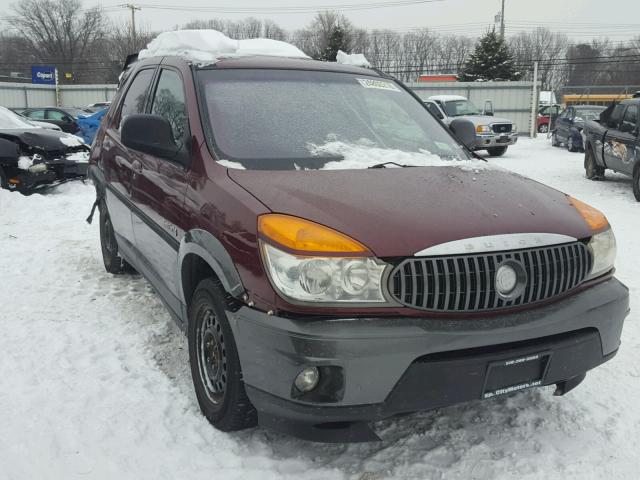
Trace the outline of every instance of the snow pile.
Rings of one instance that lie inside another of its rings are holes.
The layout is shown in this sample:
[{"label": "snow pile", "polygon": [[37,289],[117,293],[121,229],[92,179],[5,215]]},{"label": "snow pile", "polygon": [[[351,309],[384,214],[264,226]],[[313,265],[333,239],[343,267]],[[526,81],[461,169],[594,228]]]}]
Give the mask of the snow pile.
[{"label": "snow pile", "polygon": [[65,134],[59,138],[61,142],[65,145],[69,147],[74,147],[83,145],[84,143],[83,139],[77,136],[70,134]]},{"label": "snow pile", "polygon": [[369,68],[372,67],[370,63],[363,54],[348,54],[342,51],[343,50],[338,50],[336,59],[337,63],[347,65]]},{"label": "snow pile", "polygon": [[[399,150],[376,147],[366,140],[356,144],[351,144],[338,141],[330,141],[321,145],[309,144],[308,148],[313,156],[324,157],[343,157],[343,159],[328,162],[324,165],[323,170],[351,169],[364,169],[381,163],[392,162],[402,165],[426,167],[457,167],[470,171],[482,170],[492,168],[487,162],[477,159],[465,159],[461,160],[451,159],[445,159],[426,150],[421,150],[417,152],[408,152]],[[393,163],[386,166],[393,168]]]},{"label": "snow pile", "polygon": [[233,40],[217,30],[179,30],[161,33],[153,40],[138,55],[139,59],[163,56],[176,56],[184,58],[188,62],[201,66],[213,64],[223,58],[232,58],[245,56],[262,55],[299,58],[310,58],[296,47],[285,42],[269,39],[259,38],[243,40]]}]

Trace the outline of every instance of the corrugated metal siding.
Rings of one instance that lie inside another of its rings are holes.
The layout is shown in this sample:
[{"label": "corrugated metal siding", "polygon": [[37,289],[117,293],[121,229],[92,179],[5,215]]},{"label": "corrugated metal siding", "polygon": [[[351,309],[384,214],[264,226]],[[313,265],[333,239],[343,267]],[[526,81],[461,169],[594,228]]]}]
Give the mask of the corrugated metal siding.
[{"label": "corrugated metal siding", "polygon": [[[55,87],[46,85],[38,85],[19,83],[0,83],[0,105],[9,108],[19,108],[34,107],[55,106],[56,100]],[[116,90],[116,85],[66,85],[60,87],[60,106],[70,107],[75,106],[83,107],[92,103],[107,101],[111,100],[115,94]]]},{"label": "corrugated metal siding", "polygon": [[[460,95],[469,98],[478,108],[483,109],[485,100],[491,100],[496,116],[508,118],[517,124],[519,133],[527,134],[530,132],[533,82],[442,82],[430,83],[411,83],[406,85],[424,100],[433,95]],[[535,101],[537,106],[537,98]]]}]

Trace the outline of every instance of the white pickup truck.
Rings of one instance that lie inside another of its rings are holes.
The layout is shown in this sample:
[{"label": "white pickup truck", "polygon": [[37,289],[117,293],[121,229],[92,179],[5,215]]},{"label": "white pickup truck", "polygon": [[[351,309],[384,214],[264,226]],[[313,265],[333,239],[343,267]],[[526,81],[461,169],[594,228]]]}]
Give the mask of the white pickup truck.
[{"label": "white pickup truck", "polygon": [[518,138],[517,127],[515,123],[507,119],[494,117],[491,102],[486,102],[485,108],[482,112],[469,100],[465,97],[456,95],[439,95],[429,97],[424,103],[431,113],[448,125],[455,118],[464,118],[473,122],[476,128],[476,141],[473,150],[486,150],[490,156],[502,156],[510,145],[516,144]]}]

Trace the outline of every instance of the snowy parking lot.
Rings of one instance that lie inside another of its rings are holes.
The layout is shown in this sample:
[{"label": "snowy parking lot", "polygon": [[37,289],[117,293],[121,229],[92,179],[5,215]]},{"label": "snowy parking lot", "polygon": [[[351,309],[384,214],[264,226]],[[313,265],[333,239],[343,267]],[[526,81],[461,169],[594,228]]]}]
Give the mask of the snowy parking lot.
[{"label": "snowy parking lot", "polygon": [[640,203],[635,202],[629,178],[608,172],[606,181],[592,182],[584,178],[583,155],[551,147],[548,138],[522,139],[501,158],[488,161],[555,187],[605,212],[618,238],[617,277],[631,289],[631,315],[627,318],[619,356],[589,374],[583,384],[565,397],[553,397],[551,387],[380,422],[376,427],[384,442],[364,444],[330,445],[309,443],[258,428],[230,435],[215,431],[200,414],[192,387],[184,338],[147,282],[137,275],[113,277],[104,271],[100,254],[97,222],[90,226],[85,221],[95,195],[91,184],[68,183],[45,195],[24,196],[0,190],[0,366],[0,479],[262,479],[352,479],[356,480],[401,479],[632,479],[640,469],[640,314]]}]

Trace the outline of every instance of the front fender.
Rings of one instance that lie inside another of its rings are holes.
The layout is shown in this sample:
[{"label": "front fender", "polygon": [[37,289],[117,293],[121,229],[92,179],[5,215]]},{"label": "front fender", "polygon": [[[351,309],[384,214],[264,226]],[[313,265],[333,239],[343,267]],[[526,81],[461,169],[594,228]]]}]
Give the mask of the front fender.
[{"label": "front fender", "polygon": [[209,265],[221,282],[226,292],[235,297],[240,297],[245,291],[241,281],[240,276],[230,255],[220,241],[210,233],[201,229],[194,229],[187,232],[180,243],[178,259],[179,271],[179,276],[178,280],[181,294],[185,305],[189,302],[185,297],[182,273],[183,263],[187,255],[194,254],[200,257]]}]

